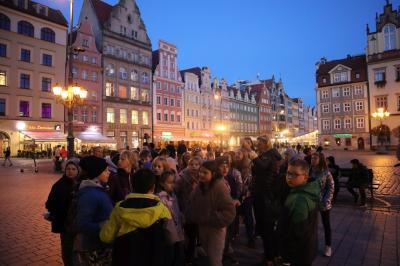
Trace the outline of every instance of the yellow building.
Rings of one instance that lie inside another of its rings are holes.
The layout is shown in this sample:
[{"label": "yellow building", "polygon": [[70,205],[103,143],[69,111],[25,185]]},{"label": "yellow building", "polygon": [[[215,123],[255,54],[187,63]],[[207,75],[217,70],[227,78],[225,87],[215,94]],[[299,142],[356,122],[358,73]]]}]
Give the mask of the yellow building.
[{"label": "yellow building", "polygon": [[51,87],[57,82],[64,86],[65,78],[65,70],[67,31],[67,21],[59,10],[55,10],[47,6],[28,0],[10,0],[8,1],[0,1],[0,148],[2,152],[7,146],[11,147],[12,155],[16,155],[18,150],[31,150],[34,146],[37,151],[42,150],[46,151],[58,144],[65,144],[64,130],[64,109],[62,105],[55,102]]}]

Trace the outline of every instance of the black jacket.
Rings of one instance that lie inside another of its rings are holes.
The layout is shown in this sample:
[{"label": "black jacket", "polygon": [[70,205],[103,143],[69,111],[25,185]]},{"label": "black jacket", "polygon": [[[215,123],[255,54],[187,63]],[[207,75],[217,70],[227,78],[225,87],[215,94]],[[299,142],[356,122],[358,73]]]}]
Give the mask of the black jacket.
[{"label": "black jacket", "polygon": [[69,208],[72,201],[74,188],[74,181],[70,178],[64,176],[59,179],[52,187],[49,195],[45,205],[47,209],[50,213],[52,218],[52,232],[57,233],[64,233],[66,230],[66,220]]},{"label": "black jacket", "polygon": [[132,174],[127,173],[124,169],[118,168],[117,173],[111,174],[108,182],[109,188],[108,193],[114,205],[118,202],[125,199],[125,198],[128,194],[132,192]]}]

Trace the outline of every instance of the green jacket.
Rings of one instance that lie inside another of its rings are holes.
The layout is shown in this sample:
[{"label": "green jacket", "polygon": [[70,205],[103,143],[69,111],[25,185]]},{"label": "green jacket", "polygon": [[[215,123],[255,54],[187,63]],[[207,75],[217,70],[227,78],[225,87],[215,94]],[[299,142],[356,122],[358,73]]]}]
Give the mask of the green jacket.
[{"label": "green jacket", "polygon": [[293,264],[311,264],[316,255],[317,249],[318,206],[320,198],[321,183],[317,181],[313,181],[296,188],[292,188],[285,202],[282,221],[282,230],[284,238],[284,255],[284,260]]},{"label": "green jacket", "polygon": [[102,227],[100,233],[100,239],[106,243],[112,243],[116,238],[140,228],[148,228],[160,219],[171,219],[171,215],[168,209],[160,200],[157,196],[149,194],[142,194],[130,193],[124,201],[118,202],[114,208],[108,220]]}]

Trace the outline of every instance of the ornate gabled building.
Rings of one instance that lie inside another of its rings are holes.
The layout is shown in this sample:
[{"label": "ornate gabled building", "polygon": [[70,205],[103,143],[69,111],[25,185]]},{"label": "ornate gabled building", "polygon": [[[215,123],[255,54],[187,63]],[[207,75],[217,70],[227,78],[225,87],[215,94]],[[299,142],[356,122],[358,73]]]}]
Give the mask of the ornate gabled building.
[{"label": "ornate gabled building", "polygon": [[153,101],[153,132],[154,142],[157,144],[167,141],[179,141],[185,139],[184,114],[184,100],[183,96],[184,92],[184,87],[177,63],[177,50],[176,46],[160,39],[158,50],[153,52],[153,92],[154,96]]},{"label": "ornate gabled building", "polygon": [[[376,28],[374,32],[370,30],[367,24],[367,43],[366,54],[368,67],[370,113],[376,112],[379,108],[383,108],[383,111],[388,111],[391,115],[383,121],[382,127],[379,119],[371,119],[371,132],[385,132],[382,136],[385,143],[394,146],[399,142],[398,136],[394,136],[394,129],[400,127],[400,11],[392,8],[392,4],[387,1],[382,14],[376,14]],[[378,145],[378,135],[373,133],[371,146]]]},{"label": "ornate gabled building", "polygon": [[135,0],[121,0],[113,6],[99,0],[84,0],[79,20],[81,22],[86,19],[91,23],[93,31],[96,37],[96,45],[102,53],[103,77],[103,131],[106,136],[115,140],[119,149],[127,147],[138,147],[151,140],[152,134],[152,99],[151,95],[152,77],[152,54],[151,43],[147,33],[146,28]]}]

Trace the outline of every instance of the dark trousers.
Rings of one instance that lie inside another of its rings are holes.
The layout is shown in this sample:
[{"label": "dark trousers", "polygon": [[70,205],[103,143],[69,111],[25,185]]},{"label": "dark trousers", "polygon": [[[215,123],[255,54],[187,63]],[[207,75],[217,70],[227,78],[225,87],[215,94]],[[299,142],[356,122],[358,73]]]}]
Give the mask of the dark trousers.
[{"label": "dark trousers", "polygon": [[[358,187],[360,195],[360,202],[361,204],[365,204],[366,202],[366,196],[365,187],[361,185],[359,186]],[[348,191],[352,194],[355,199],[359,196],[358,195],[354,190],[354,186],[353,186],[350,184],[348,184],[347,187]]]},{"label": "dark trousers", "polygon": [[340,190],[340,186],[339,181],[338,179],[334,179],[334,189],[333,202],[335,202],[338,194]]},{"label": "dark trousers", "polygon": [[320,211],[322,223],[323,224],[325,239],[325,245],[327,246],[331,246],[331,234],[330,217],[330,211],[328,210],[324,211]]},{"label": "dark trousers", "polygon": [[247,237],[249,241],[254,241],[254,226],[253,209],[254,199],[251,197],[249,197],[245,199],[244,200],[241,207],[242,207],[244,222],[246,230]]},{"label": "dark trousers", "polygon": [[65,266],[72,266],[74,265],[73,260],[74,262],[74,256],[73,247],[74,239],[74,235],[69,233],[62,233],[60,234],[61,244],[61,250],[63,262]]},{"label": "dark trousers", "polygon": [[184,266],[185,264],[184,245],[183,241],[181,242],[177,242],[167,247],[166,255],[165,260],[163,265],[168,266]]},{"label": "dark trousers", "polygon": [[185,236],[186,246],[185,250],[186,258],[186,262],[193,262],[195,254],[196,244],[196,243],[198,239],[198,228],[196,224],[192,224],[188,223],[184,225]]},{"label": "dark trousers", "polygon": [[226,231],[225,238],[224,255],[228,254],[229,248],[231,243],[234,236],[235,226],[235,221],[234,221],[227,227]]}]

